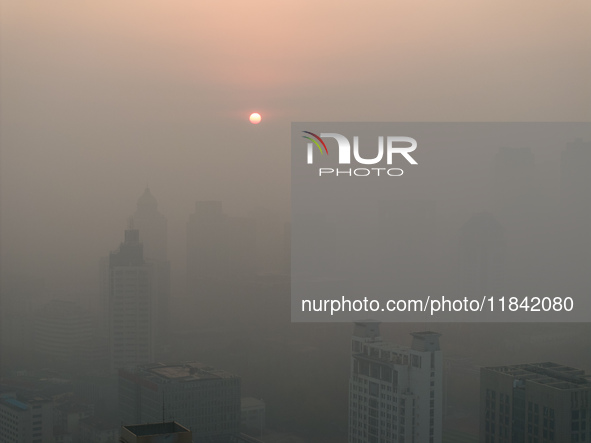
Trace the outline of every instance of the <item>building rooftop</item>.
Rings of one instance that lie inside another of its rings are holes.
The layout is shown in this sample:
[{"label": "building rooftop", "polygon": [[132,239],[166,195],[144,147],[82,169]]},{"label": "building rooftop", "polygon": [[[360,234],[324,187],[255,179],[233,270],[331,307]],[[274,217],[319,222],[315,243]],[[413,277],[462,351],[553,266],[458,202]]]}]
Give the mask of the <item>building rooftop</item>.
[{"label": "building rooftop", "polygon": [[495,372],[505,374],[519,380],[523,380],[557,389],[575,389],[586,388],[591,389],[591,375],[585,374],[584,370],[579,369],[551,362],[535,363],[493,367],[488,367],[483,369]]},{"label": "building rooftop", "polygon": [[263,400],[252,397],[244,397],[242,398],[241,399],[241,406],[242,408],[261,407],[265,407],[265,403]]},{"label": "building rooftop", "polygon": [[21,410],[26,411],[32,406],[36,406],[40,404],[49,402],[48,399],[40,396],[35,392],[21,392],[15,393],[11,392],[0,395],[0,403],[10,407],[16,410]]},{"label": "building rooftop", "polygon": [[186,363],[170,365],[159,363],[141,366],[135,371],[135,375],[145,378],[156,383],[167,382],[171,381],[178,382],[192,382],[201,380],[224,379],[238,378],[237,376],[229,372],[211,367],[199,362]]},{"label": "building rooftop", "polygon": [[164,422],[160,423],[155,423],[136,425],[127,426],[123,426],[123,428],[130,432],[135,436],[144,436],[163,435],[179,433],[190,433],[189,429],[175,422]]},{"label": "building rooftop", "polygon": [[355,322],[353,335],[359,337],[375,339],[378,339],[380,336],[379,322],[374,321],[370,320],[363,321]]},{"label": "building rooftop", "polygon": [[408,352],[410,349],[410,347],[386,341],[380,341],[376,342],[371,342],[366,344],[366,346],[387,351],[398,352]]},{"label": "building rooftop", "polygon": [[21,410],[25,411],[29,409],[27,405],[14,398],[9,397],[5,397],[0,399],[0,403],[1,402],[15,409]]},{"label": "building rooftop", "polygon": [[417,332],[411,332],[411,335],[417,337],[426,337],[435,336],[440,337],[441,335],[442,334],[432,331],[421,331]]}]

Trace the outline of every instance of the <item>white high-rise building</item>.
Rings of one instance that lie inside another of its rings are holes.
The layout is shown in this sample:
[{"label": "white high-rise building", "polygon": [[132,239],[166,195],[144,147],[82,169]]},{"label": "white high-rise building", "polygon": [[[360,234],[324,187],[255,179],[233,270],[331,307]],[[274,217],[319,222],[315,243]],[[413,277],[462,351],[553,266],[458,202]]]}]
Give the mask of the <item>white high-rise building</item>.
[{"label": "white high-rise building", "polygon": [[383,341],[379,331],[379,323],[371,322],[357,322],[355,326],[352,342],[352,352],[349,399],[349,443],[442,443],[442,428],[443,366],[438,333],[428,331],[412,333],[412,344],[410,348]]},{"label": "white high-rise building", "polygon": [[109,261],[108,327],[109,337],[110,361],[112,370],[152,362],[154,345],[152,312],[154,299],[152,288],[153,266],[145,261],[143,257],[143,246],[139,239],[139,231],[135,229],[127,229],[125,233],[125,239],[118,250],[110,254]]}]

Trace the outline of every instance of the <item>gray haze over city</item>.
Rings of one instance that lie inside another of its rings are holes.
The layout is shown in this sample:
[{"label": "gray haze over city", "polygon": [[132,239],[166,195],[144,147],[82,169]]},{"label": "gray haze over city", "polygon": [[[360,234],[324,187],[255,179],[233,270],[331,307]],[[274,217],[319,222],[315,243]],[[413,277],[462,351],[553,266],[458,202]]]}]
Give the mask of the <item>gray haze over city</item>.
[{"label": "gray haze over city", "polygon": [[[586,2],[543,4],[537,2],[449,0],[426,4],[379,1],[366,5],[345,1],[323,1],[81,2],[59,0],[45,3],[1,1],[0,59],[0,400],[19,409],[42,397],[52,412],[53,430],[38,441],[90,442],[95,422],[69,430],[62,427],[71,404],[114,429],[137,423],[123,415],[121,370],[137,371],[116,357],[117,269],[132,265],[151,276],[148,356],[135,359],[136,365],[199,362],[240,377],[240,397],[265,401],[264,429],[243,422],[239,430],[265,442],[366,442],[351,412],[357,403],[352,390],[364,369],[355,354],[371,353],[379,335],[371,324],[290,322],[290,200],[291,122],[590,122],[591,114],[591,5]],[[426,256],[443,276],[448,293],[460,293],[466,285],[496,296],[506,289],[585,294],[591,286],[591,137],[550,147],[502,145],[453,165],[455,170],[476,168],[459,182],[449,176],[438,191],[429,195],[430,184],[393,199],[408,216],[400,221],[408,237],[390,240],[421,262]],[[548,362],[558,364],[531,371],[551,378],[575,368],[591,373],[591,328],[588,323],[458,324],[381,323],[382,340],[425,352],[438,352],[436,442],[489,442],[483,414],[494,370],[481,377],[483,367]],[[73,331],[84,322],[84,341],[50,342],[51,319],[64,315]],[[481,253],[504,265],[488,269],[498,277],[482,281],[465,266]],[[588,375],[574,371],[568,380],[591,394]],[[188,425],[196,442],[218,441],[217,436]],[[428,231],[437,237],[434,242],[415,246],[409,240]],[[515,426],[505,441],[524,441],[526,431]],[[591,427],[591,408],[587,408],[586,428],[568,431],[582,435]],[[427,330],[439,333],[438,343],[428,335],[408,335]],[[11,440],[0,422],[0,442],[29,440]],[[263,122],[251,125],[248,116],[260,112]],[[237,438],[237,426],[219,438]],[[187,366],[190,375],[211,370]],[[385,428],[378,441],[393,441]],[[416,275],[410,273],[404,283],[412,286]],[[47,381],[64,380],[60,390]]]}]

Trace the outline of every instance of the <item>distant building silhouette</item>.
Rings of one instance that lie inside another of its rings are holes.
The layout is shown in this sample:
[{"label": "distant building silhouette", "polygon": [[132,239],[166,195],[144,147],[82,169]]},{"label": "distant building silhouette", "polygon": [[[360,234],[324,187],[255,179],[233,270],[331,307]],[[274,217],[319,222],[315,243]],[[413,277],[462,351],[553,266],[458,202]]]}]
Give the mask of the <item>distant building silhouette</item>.
[{"label": "distant building silhouette", "polygon": [[276,213],[268,209],[261,207],[257,207],[252,211],[251,216],[255,225],[256,253],[255,261],[257,273],[265,275],[272,275],[285,274],[285,268],[283,263],[284,257],[284,224]]},{"label": "distant building silhouette", "polygon": [[256,251],[257,253],[256,240],[256,233],[255,222],[252,218],[244,217],[229,216],[225,215],[225,225],[224,223],[226,240],[225,245],[227,265],[226,266],[226,278],[237,281],[251,280],[257,272]]},{"label": "distant building silhouette", "polygon": [[80,421],[94,416],[95,409],[93,404],[85,404],[70,399],[61,402],[55,405],[53,412],[54,432],[54,442],[84,441],[86,443],[91,443],[91,440],[82,439],[80,428]]},{"label": "distant building silhouette", "polygon": [[484,212],[473,215],[461,228],[459,239],[459,274],[460,296],[480,300],[484,297],[496,296],[501,295],[503,283],[505,279],[505,240],[504,229],[490,213]]},{"label": "distant building silhouette", "polygon": [[571,294],[578,294],[591,284],[591,236],[591,172],[591,142],[585,142],[578,140],[567,144],[561,156],[561,186],[560,190],[562,223],[562,261],[564,265],[565,273],[562,283],[562,290]]},{"label": "distant building silhouette", "polygon": [[159,355],[166,347],[170,324],[171,269],[167,254],[167,220],[157,209],[157,201],[147,187],[142,195],[138,200],[136,212],[132,216],[133,225],[141,234],[142,242],[144,246],[144,259],[153,265],[153,282],[152,280],[154,298],[153,321],[155,345],[155,350]]},{"label": "distant building silhouette", "polygon": [[588,229],[591,222],[591,175],[589,171],[591,167],[591,142],[585,142],[580,139],[567,144],[561,155],[561,197],[564,209],[568,211],[572,218],[578,220],[580,224],[584,229]]},{"label": "distant building silhouette", "polygon": [[98,277],[99,295],[98,304],[95,308],[99,318],[99,329],[101,334],[106,337],[108,336],[108,325],[109,303],[109,296],[110,292],[109,281],[109,256],[104,256],[99,259],[98,266]]},{"label": "distant building silhouette", "polygon": [[204,288],[225,281],[238,281],[252,278],[256,271],[256,234],[254,221],[248,218],[228,216],[222,212],[222,203],[218,201],[197,201],[195,213],[190,215],[187,225],[187,285],[189,293],[193,294],[202,292]]},{"label": "distant building silhouette", "polygon": [[195,213],[190,215],[187,225],[187,267],[188,289],[193,290],[202,280],[220,280],[224,276],[226,259],[224,217],[222,210],[222,203],[218,201],[198,201]]},{"label": "distant building silhouette", "polygon": [[108,421],[95,416],[91,416],[80,420],[80,441],[87,443],[105,443],[118,442],[120,434],[120,426]]},{"label": "distant building silhouette", "polygon": [[125,239],[117,251],[111,253],[109,259],[108,329],[109,336],[110,366],[114,369],[152,362],[154,354],[153,321],[153,266],[144,260],[143,249],[138,230],[132,228],[125,230]]},{"label": "distant building silhouette", "polygon": [[480,388],[480,442],[505,442],[509,443],[544,442],[580,442],[591,441],[591,407],[591,375],[585,375],[584,371],[550,362],[481,368]]},{"label": "distant building silhouette", "polygon": [[438,270],[437,263],[439,259],[438,254],[442,249],[439,245],[440,237],[438,233],[440,228],[437,217],[437,206],[435,200],[408,199],[410,200],[379,201],[377,209],[378,213],[377,228],[379,240],[375,248],[381,256],[382,275],[387,279],[395,279],[397,291],[408,296],[421,296],[430,291],[441,289],[434,284],[436,279],[435,275]]},{"label": "distant building silhouette", "polygon": [[35,350],[39,353],[69,364],[80,363],[88,354],[93,338],[93,319],[90,312],[73,302],[58,300],[53,300],[45,305],[36,312],[34,324]]},{"label": "distant building silhouette", "polygon": [[20,350],[32,349],[34,345],[34,329],[30,326],[34,323],[35,308],[47,300],[44,280],[31,274],[3,274],[0,278],[0,353],[7,349]]},{"label": "distant building silhouette", "polygon": [[494,212],[504,224],[511,226],[524,224],[533,216],[532,207],[535,203],[535,190],[536,186],[535,175],[536,170],[534,154],[530,148],[514,148],[504,147],[499,149],[494,160],[493,187],[493,204]]},{"label": "distant building silhouette", "polygon": [[439,443],[442,438],[443,378],[442,354],[439,344],[439,334],[434,332],[412,332],[413,340],[410,348],[383,341],[380,335],[378,323],[368,322],[357,322],[355,326],[352,341],[352,352],[349,397],[349,443],[408,443],[412,442]]},{"label": "distant building silhouette", "polygon": [[156,199],[151,193],[149,188],[146,188],[144,192],[137,201],[137,208],[132,217],[134,227],[141,232],[142,240],[144,247],[144,257],[151,260],[162,261],[167,261],[167,220],[158,210],[158,204]]},{"label": "distant building silhouette", "polygon": [[175,365],[157,364],[140,366],[134,369],[119,371],[119,407],[123,425],[131,423],[138,424],[161,422],[174,419],[191,430],[195,441],[218,442],[226,442],[229,437],[240,434],[241,383],[240,378],[228,372],[212,368],[200,363],[195,362]]},{"label": "distant building silhouette", "polygon": [[266,406],[263,400],[252,397],[243,397],[241,400],[241,426],[243,430],[249,431],[249,434],[262,436],[265,426]]},{"label": "distant building silhouette", "polygon": [[511,281],[511,292],[518,293],[534,292],[538,289],[540,267],[545,265],[541,248],[549,232],[543,230],[548,228],[548,215],[542,212],[542,202],[537,177],[537,172],[534,153],[530,147],[502,147],[495,156],[492,189],[492,212],[503,227],[506,247],[505,257],[506,269],[511,275],[507,275],[507,280]]}]

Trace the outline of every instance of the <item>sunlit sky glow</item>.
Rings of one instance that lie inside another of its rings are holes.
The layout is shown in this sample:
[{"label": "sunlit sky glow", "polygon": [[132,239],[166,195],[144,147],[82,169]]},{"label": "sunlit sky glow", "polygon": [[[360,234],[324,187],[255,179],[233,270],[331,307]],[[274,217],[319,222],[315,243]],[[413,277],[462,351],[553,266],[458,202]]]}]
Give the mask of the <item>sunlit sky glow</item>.
[{"label": "sunlit sky glow", "polygon": [[[96,1],[2,1],[0,51],[1,147],[2,257],[16,269],[23,263],[49,277],[74,270],[85,279],[95,278],[95,260],[117,246],[127,219],[148,182],[169,222],[172,261],[184,262],[184,237],[184,224],[197,199],[221,199],[229,212],[244,213],[256,205],[272,206],[286,219],[289,215],[289,126],[291,121],[541,121],[590,120],[591,112],[591,2],[584,0],[561,2],[530,0],[349,1],[345,0],[217,1]],[[254,130],[244,117],[258,109],[265,121]],[[73,256],[65,244],[89,244],[80,256]],[[64,271],[51,267],[61,261]]]}]

